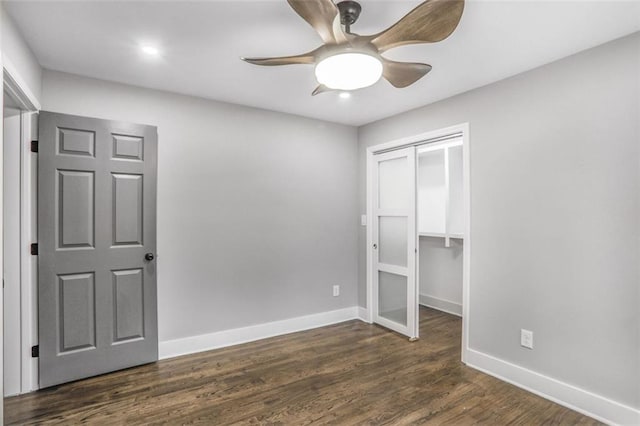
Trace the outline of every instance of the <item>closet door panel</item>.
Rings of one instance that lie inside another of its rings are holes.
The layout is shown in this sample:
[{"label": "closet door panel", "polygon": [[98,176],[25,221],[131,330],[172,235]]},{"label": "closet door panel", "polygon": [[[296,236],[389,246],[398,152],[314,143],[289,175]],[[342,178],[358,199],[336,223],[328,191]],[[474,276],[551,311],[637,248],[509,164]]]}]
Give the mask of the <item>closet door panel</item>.
[{"label": "closet door panel", "polygon": [[406,267],[408,258],[407,249],[408,240],[407,227],[407,217],[392,216],[386,217],[383,216],[379,218],[379,263]]},{"label": "closet door panel", "polygon": [[391,210],[405,209],[409,207],[411,196],[411,188],[406,184],[409,178],[409,172],[406,158],[397,158],[380,162],[378,172],[378,208],[382,209]]},{"label": "closet door panel", "polygon": [[373,264],[372,278],[373,284],[373,295],[372,306],[374,322],[412,338],[418,338],[418,305],[416,275],[416,204],[415,189],[416,185],[415,174],[416,169],[415,148],[411,147],[381,154],[375,155],[375,168],[372,206],[374,215],[372,252]]},{"label": "closet door panel", "polygon": [[445,155],[444,150],[442,149],[420,153],[418,157],[418,179],[417,190],[418,229],[420,233],[444,234],[446,231],[446,205],[447,197],[446,188]]},{"label": "closet door panel", "polygon": [[407,277],[405,276],[379,271],[378,279],[379,285],[378,299],[379,315],[388,320],[399,324],[403,326],[407,326]]}]

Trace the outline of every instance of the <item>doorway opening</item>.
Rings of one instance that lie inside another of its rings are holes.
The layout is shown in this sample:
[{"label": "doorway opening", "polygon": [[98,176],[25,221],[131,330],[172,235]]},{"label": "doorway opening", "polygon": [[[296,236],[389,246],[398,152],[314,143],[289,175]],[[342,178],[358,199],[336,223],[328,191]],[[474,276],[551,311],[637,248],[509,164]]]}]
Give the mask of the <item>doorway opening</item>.
[{"label": "doorway opening", "polygon": [[418,339],[420,334],[419,323],[420,305],[462,317],[462,362],[468,349],[468,318],[471,244],[470,233],[470,205],[469,138],[468,124],[463,124],[374,146],[367,148],[367,305],[369,322],[376,323],[406,336],[411,340]]}]

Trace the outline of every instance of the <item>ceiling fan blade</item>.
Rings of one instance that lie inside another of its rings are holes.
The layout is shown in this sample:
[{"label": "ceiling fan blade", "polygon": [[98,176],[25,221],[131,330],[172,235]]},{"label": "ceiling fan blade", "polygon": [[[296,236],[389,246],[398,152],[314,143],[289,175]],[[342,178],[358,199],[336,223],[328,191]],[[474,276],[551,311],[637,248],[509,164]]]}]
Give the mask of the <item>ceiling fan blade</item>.
[{"label": "ceiling fan blade", "polygon": [[371,42],[382,52],[405,44],[430,43],[437,42],[445,39],[454,31],[460,20],[464,7],[464,0],[428,0],[415,8],[396,23],[384,31],[374,36]]},{"label": "ceiling fan blade", "polygon": [[340,14],[338,9],[332,0],[287,0],[290,6],[308,23],[318,32],[325,44],[340,44],[347,41],[346,37],[342,29],[340,21]]},{"label": "ceiling fan blade", "polygon": [[315,96],[321,93],[329,92],[335,90],[321,84],[312,92],[312,96]]},{"label": "ceiling fan blade", "polygon": [[268,66],[286,65],[299,64],[311,64],[315,63],[315,55],[313,51],[309,53],[301,54],[302,55],[280,57],[264,58],[246,58],[242,57],[241,59],[246,62],[257,65]]},{"label": "ceiling fan blade", "polygon": [[414,83],[428,73],[433,68],[427,64],[417,63],[397,62],[383,59],[383,74],[384,78],[397,88],[404,88]]}]

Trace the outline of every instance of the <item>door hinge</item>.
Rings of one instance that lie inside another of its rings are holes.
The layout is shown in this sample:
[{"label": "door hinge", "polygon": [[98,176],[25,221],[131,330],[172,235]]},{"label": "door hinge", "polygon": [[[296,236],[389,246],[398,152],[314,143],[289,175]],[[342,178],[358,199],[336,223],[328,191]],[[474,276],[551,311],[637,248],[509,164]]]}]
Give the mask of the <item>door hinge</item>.
[{"label": "door hinge", "polygon": [[33,255],[38,255],[38,243],[32,243],[30,246],[30,254]]},{"label": "door hinge", "polygon": [[31,347],[31,356],[34,358],[38,358],[39,356],[39,345],[36,345]]},{"label": "door hinge", "polygon": [[34,153],[37,153],[38,151],[38,141],[31,141],[30,147],[30,151]]}]

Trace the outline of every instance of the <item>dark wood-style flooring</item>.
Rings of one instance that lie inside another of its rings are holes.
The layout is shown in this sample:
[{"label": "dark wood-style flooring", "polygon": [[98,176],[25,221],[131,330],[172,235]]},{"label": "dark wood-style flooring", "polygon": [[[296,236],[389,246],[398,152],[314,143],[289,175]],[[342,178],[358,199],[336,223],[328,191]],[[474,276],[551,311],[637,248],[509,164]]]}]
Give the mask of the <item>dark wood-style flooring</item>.
[{"label": "dark wood-style flooring", "polygon": [[460,362],[461,319],[428,308],[421,308],[421,340],[411,343],[405,338],[378,326],[353,321],[218,350],[180,357],[68,384],[5,400],[5,420],[6,424],[199,424],[275,424],[294,425],[330,423],[344,425],[367,424],[448,424],[529,425],[552,424],[598,424],[594,420],[467,367]]}]

